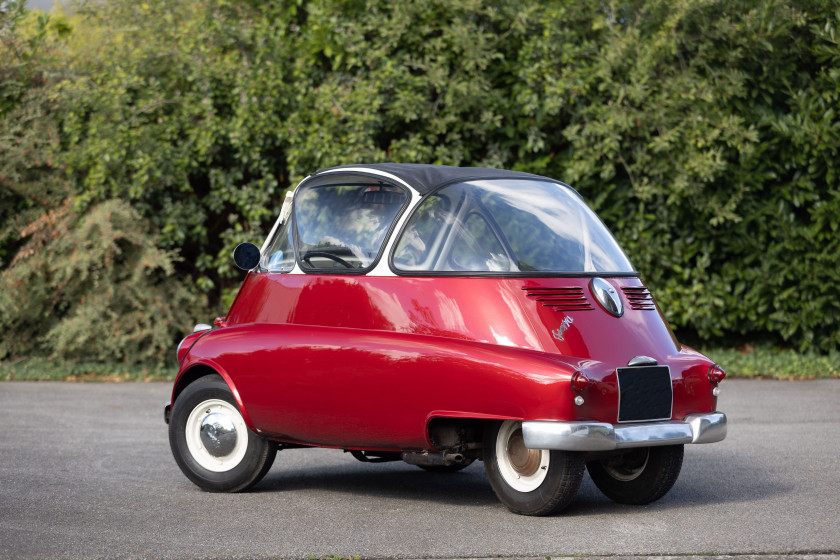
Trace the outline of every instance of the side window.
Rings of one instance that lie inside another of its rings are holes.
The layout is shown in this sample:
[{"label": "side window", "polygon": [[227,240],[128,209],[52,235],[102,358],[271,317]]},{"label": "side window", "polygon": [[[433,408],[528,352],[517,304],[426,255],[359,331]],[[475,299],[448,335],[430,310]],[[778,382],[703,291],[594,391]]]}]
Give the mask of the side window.
[{"label": "side window", "polygon": [[299,256],[303,270],[336,271],[367,269],[374,263],[394,220],[407,199],[406,193],[401,189],[387,185],[369,184],[342,184],[307,187],[296,196],[295,209]]},{"label": "side window", "polygon": [[292,229],[290,225],[294,192],[287,192],[284,198],[277,221],[271,230],[270,238],[267,242],[266,249],[261,256],[260,265],[260,272],[284,273],[289,272],[294,268],[295,262]]},{"label": "side window", "polygon": [[[484,206],[490,211],[510,245],[518,260],[518,268],[523,271],[540,270],[539,265],[548,262],[557,270],[570,271],[581,271],[586,270],[584,266],[584,245],[577,239],[549,227],[544,223],[536,219],[533,213],[520,210],[502,197],[494,193],[483,193],[482,200]],[[579,215],[569,212],[561,214],[563,225],[578,236],[584,229]]]},{"label": "side window", "polygon": [[277,235],[262,258],[261,266],[262,270],[271,273],[286,273],[292,270],[295,264],[295,259],[292,236],[291,219],[287,219],[280,229]]},{"label": "side window", "polygon": [[470,195],[464,184],[447,187],[425,199],[410,218],[394,250],[393,263],[395,269],[407,271],[486,272],[504,272],[516,269],[499,237],[500,233],[488,221],[487,213],[477,198]]},{"label": "side window", "polygon": [[504,180],[488,179],[445,185],[425,200],[410,217],[396,245],[393,262],[395,272],[448,273],[525,273],[533,271],[552,273],[633,272],[632,265],[607,229],[594,213],[572,190],[558,183],[532,180]]},{"label": "side window", "polygon": [[437,195],[433,195],[423,201],[416,211],[409,225],[400,239],[394,253],[393,262],[396,267],[405,270],[422,270],[431,268],[433,259],[437,253],[437,248],[445,232],[446,225],[452,218],[450,211],[450,201],[446,198]]},{"label": "side window", "polygon": [[474,212],[469,214],[464,222],[459,225],[448,260],[448,269],[454,271],[508,271],[512,268],[510,261],[506,254],[502,245],[483,216]]}]

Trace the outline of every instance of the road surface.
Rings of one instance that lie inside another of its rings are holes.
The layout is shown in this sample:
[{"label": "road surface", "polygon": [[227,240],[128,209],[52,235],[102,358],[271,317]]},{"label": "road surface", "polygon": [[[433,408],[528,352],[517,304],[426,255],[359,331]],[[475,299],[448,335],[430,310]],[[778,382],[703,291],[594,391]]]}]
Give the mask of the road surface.
[{"label": "road surface", "polygon": [[726,380],[718,406],[729,416],[729,437],[719,444],[687,446],[683,472],[673,490],[659,502],[641,507],[614,504],[601,495],[587,476],[572,506],[558,516],[534,519],[511,514],[496,500],[479,462],[458,474],[432,474],[402,463],[362,464],[338,450],[283,450],[265,479],[249,493],[229,495],[203,493],[182,475],[171,456],[161,410],[171,391],[168,383],[94,384],[0,382],[0,558],[298,558],[357,555],[366,558],[528,558],[581,555],[649,556],[722,555],[758,555],[765,558],[804,556],[817,560],[840,559],[840,380],[794,382]]}]

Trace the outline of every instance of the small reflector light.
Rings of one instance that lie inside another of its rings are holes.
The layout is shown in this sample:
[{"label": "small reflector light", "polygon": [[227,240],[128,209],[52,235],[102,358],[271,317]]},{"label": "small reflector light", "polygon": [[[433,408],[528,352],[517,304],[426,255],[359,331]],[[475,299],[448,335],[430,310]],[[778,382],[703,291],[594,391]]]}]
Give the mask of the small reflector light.
[{"label": "small reflector light", "polygon": [[590,383],[589,379],[580,371],[576,371],[573,375],[571,379],[571,383],[573,388],[576,392],[580,392],[587,388]]},{"label": "small reflector light", "polygon": [[715,385],[719,383],[725,378],[726,374],[724,370],[717,364],[713,364],[709,369],[708,373],[708,377],[711,383]]}]

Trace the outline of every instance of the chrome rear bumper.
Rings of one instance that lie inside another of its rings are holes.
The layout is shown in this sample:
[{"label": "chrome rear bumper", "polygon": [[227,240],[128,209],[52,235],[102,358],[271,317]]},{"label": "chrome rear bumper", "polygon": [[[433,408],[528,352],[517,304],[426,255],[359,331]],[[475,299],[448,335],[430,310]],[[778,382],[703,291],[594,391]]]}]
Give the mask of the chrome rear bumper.
[{"label": "chrome rear bumper", "polygon": [[626,424],[613,424],[597,422],[523,421],[522,427],[525,444],[528,448],[576,451],[606,451],[640,447],[701,443],[711,443],[721,441],[726,437],[726,417],[723,412],[687,415],[683,421],[673,421]]}]

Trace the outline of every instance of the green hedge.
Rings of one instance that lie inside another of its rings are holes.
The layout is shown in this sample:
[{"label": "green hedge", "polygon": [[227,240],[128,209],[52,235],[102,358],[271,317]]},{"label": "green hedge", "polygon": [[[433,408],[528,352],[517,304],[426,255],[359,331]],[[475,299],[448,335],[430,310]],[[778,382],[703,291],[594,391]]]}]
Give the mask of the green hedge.
[{"label": "green hedge", "polygon": [[727,378],[769,378],[795,380],[825,378],[840,378],[840,352],[835,350],[827,353],[801,352],[771,347],[755,347],[747,346],[739,349],[723,348],[704,349],[704,353],[716,362],[722,365],[727,373]]},{"label": "green hedge", "polygon": [[[402,161],[506,167],[550,175],[573,184],[612,228],[681,337],[700,344],[734,345],[753,340],[828,352],[840,343],[840,296],[835,269],[840,258],[838,164],[840,149],[840,57],[837,1],[710,0],[580,1],[444,1],[396,2],[349,0],[246,2],[235,0],[110,0],[68,16],[36,17],[12,2],[3,14],[0,101],[2,121],[0,176],[0,307],[0,357],[52,353],[58,336],[61,356],[108,360],[116,347],[144,348],[142,360],[168,352],[191,321],[222,315],[241,278],[228,258],[236,242],[260,240],[271,224],[285,190],[318,167],[355,162]],[[113,345],[91,345],[84,325],[97,316]],[[93,275],[74,275],[74,256],[92,249]],[[84,227],[109,232],[101,245],[73,232]],[[164,321],[125,321],[120,318],[165,313]],[[179,300],[178,309],[166,312],[166,301]],[[121,269],[139,266],[143,273],[124,274]]]}]

